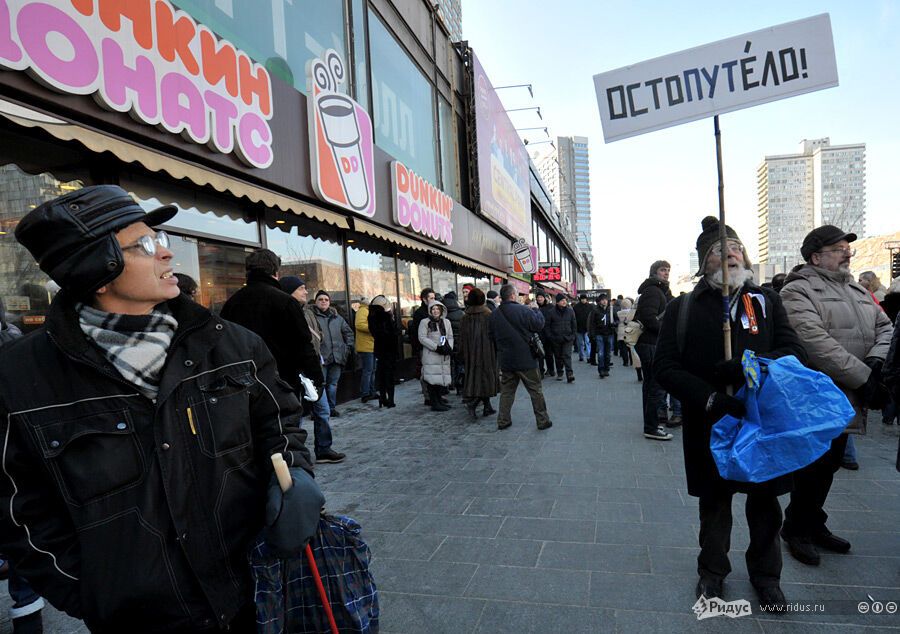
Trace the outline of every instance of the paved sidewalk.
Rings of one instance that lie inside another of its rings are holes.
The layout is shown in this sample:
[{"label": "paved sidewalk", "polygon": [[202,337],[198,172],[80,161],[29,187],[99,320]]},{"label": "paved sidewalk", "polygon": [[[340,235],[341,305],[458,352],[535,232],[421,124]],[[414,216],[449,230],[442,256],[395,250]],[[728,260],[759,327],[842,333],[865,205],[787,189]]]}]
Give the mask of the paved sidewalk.
[{"label": "paved sidewalk", "polygon": [[[860,472],[840,471],[828,501],[829,528],[853,542],[851,555],[824,555],[821,567],[809,569],[784,554],[783,587],[789,601],[825,600],[825,614],[760,615],[754,602],[752,616],[735,619],[720,617],[698,622],[693,613],[698,521],[696,500],[685,493],[680,431],[671,442],[645,441],[640,432],[640,386],[632,369],[616,365],[610,378],[599,381],[595,367],[575,361],[576,383],[543,381],[554,427],[538,433],[524,388],[519,389],[511,428],[498,433],[494,417],[469,423],[454,394],[452,411],[435,414],[422,407],[417,382],[398,386],[395,410],[359,403],[341,405],[342,418],[333,420],[335,448],[348,454],[346,463],[320,465],[316,474],[328,497],[328,510],[358,518],[374,554],[373,571],[381,596],[382,631],[403,633],[524,632],[685,632],[692,631],[838,633],[900,627],[900,615],[857,614],[858,601],[900,601],[900,475],[894,471],[898,426],[884,428],[875,414],[870,424],[870,435],[858,441]],[[755,599],[742,557],[748,541],[741,496],[735,496],[732,571],[726,585],[726,599]],[[48,609],[45,620],[47,633],[86,633],[81,624]],[[0,587],[0,634],[12,631],[5,616],[9,603],[5,587]]]},{"label": "paved sidewalk", "polygon": [[[335,447],[349,454],[346,464],[321,466],[317,472],[332,511],[344,512],[359,520],[374,554],[373,572],[380,591],[383,632],[667,632],[709,630],[739,632],[846,632],[860,627],[900,627],[900,615],[858,615],[856,604],[871,595],[875,600],[900,602],[900,475],[894,469],[898,427],[886,428],[873,416],[870,435],[858,441],[860,471],[840,470],[828,501],[829,528],[853,542],[851,555],[824,554],[820,568],[803,567],[784,552],[783,588],[789,601],[825,600],[826,614],[761,615],[754,601],[752,617],[697,620],[691,610],[695,597],[698,515],[696,499],[686,495],[680,430],[670,442],[648,441],[641,436],[640,387],[633,369],[616,365],[609,379],[598,380],[596,368],[576,361],[576,383],[543,381],[554,427],[537,432],[526,391],[519,389],[510,430],[496,431],[495,417],[470,423],[454,394],[450,413],[432,413],[422,406],[417,382],[398,387],[395,410],[360,404],[341,406],[343,417],[334,422]],[[742,556],[748,542],[743,506],[745,496],[735,496],[732,571],[726,583],[726,599],[755,599]]]}]

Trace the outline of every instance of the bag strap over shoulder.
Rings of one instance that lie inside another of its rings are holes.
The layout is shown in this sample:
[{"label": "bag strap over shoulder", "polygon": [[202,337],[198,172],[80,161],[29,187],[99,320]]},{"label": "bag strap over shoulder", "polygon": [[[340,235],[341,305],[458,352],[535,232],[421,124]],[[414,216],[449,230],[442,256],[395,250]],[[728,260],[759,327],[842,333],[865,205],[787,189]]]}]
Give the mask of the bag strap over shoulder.
[{"label": "bag strap over shoulder", "polygon": [[523,337],[525,343],[530,345],[530,338],[519,326],[515,325],[511,322],[503,311],[504,304],[501,304],[497,309],[506,322]]}]

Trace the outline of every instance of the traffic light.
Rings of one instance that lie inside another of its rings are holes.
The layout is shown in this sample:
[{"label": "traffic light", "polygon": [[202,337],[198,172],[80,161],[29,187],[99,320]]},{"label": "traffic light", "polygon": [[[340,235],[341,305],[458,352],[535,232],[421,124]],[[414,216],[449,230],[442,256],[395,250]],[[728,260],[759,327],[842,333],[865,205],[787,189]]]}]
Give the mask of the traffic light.
[{"label": "traffic light", "polygon": [[891,280],[897,279],[900,275],[900,250],[892,250],[891,269]]}]

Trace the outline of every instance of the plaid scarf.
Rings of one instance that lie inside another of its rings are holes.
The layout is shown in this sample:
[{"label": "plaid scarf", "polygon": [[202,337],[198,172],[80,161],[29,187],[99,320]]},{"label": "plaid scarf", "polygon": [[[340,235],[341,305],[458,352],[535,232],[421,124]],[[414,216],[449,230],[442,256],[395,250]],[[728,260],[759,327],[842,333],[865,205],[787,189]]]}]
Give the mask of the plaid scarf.
[{"label": "plaid scarf", "polygon": [[82,304],[75,304],[81,329],[102,351],[104,355],[124,378],[135,385],[146,397],[154,399],[158,393],[160,372],[165,362],[169,345],[178,326],[177,321],[162,304],[147,315],[127,315],[104,312]]}]

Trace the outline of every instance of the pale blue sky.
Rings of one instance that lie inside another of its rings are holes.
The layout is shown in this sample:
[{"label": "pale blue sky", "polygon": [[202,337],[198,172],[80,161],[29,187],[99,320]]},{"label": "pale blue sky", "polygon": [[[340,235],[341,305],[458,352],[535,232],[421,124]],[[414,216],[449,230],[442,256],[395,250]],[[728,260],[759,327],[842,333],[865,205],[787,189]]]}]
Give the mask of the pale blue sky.
[{"label": "pale blue sky", "polygon": [[[576,0],[463,0],[463,33],[495,85],[533,83],[535,96],[533,102],[524,88],[499,91],[507,108],[541,105],[543,124],[533,112],[510,113],[516,127],[548,125],[552,136],[587,135],[591,157],[593,239],[598,272],[616,293],[633,294],[653,259],[664,258],[673,263],[673,274],[686,272],[689,253],[694,247],[701,217],[718,212],[713,122],[708,119],[604,145],[592,79],[594,74],[718,40],[826,12],[831,16],[840,86],[720,116],[723,142],[727,223],[736,228],[755,261],[757,249],[756,168],[766,155],[794,153],[803,138],[830,137],[832,144],[867,143],[867,236],[900,231],[900,206],[897,189],[900,176],[900,0],[709,2],[620,2]],[[537,131],[531,139],[538,141],[544,133]]]}]

